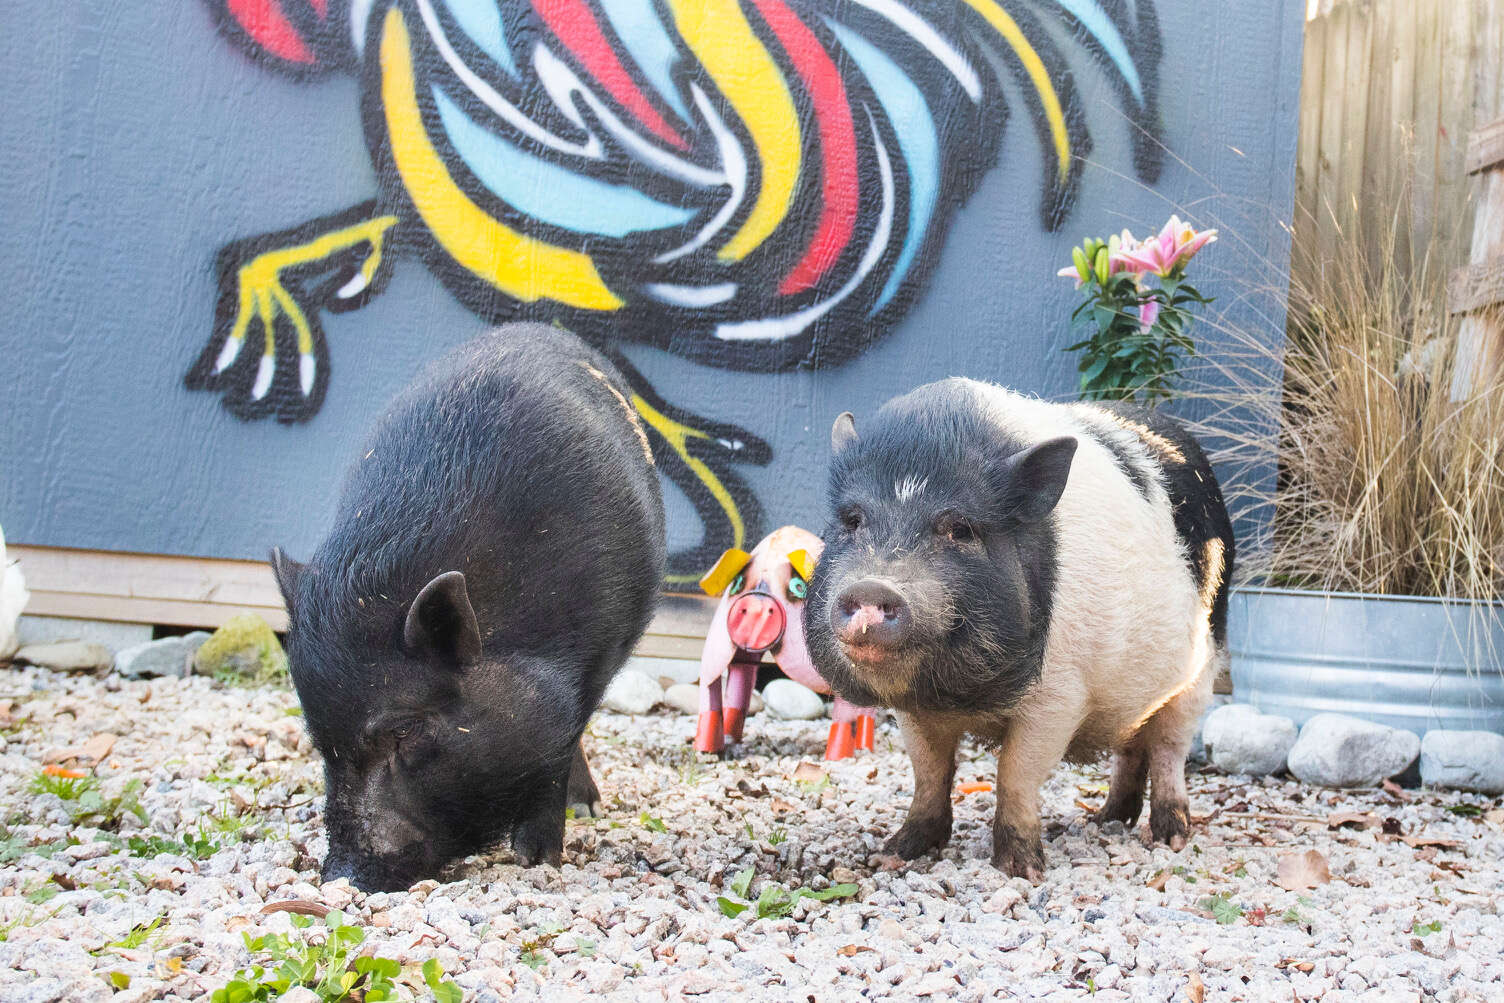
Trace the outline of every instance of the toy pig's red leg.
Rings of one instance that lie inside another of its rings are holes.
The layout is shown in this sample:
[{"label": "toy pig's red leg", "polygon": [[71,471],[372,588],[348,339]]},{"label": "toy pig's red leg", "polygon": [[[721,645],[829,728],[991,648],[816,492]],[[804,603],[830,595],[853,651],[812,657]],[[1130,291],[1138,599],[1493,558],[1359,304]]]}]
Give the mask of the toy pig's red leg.
[{"label": "toy pig's red leg", "polygon": [[852,725],[850,721],[837,720],[832,723],[828,738],[825,759],[832,761],[850,758],[853,754],[854,739]]},{"label": "toy pig's red leg", "polygon": [[724,749],[724,737],[721,702],[721,680],[716,678],[710,681],[702,680],[700,684],[700,710],[694,746],[697,752],[718,753]]},{"label": "toy pig's red leg", "polygon": [[856,721],[856,748],[862,750],[875,751],[875,721],[873,708],[863,708]]},{"label": "toy pig's red leg", "polygon": [[729,666],[725,687],[724,734],[729,741],[738,742],[742,740],[744,724],[758,667],[755,662],[734,662]]}]

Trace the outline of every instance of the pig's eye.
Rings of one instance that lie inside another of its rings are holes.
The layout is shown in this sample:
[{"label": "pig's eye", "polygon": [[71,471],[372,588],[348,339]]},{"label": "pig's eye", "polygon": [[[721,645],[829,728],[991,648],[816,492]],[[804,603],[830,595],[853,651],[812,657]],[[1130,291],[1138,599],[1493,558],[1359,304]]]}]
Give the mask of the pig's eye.
[{"label": "pig's eye", "polygon": [[863,523],[863,519],[862,512],[858,509],[848,509],[841,513],[840,518],[843,527],[848,531],[853,532],[859,529]]},{"label": "pig's eye", "polygon": [[942,518],[937,528],[938,533],[947,537],[954,543],[969,543],[975,540],[977,535],[973,525],[958,517],[948,516]]},{"label": "pig's eye", "polygon": [[790,578],[787,589],[789,597],[796,600],[802,600],[806,598],[807,590],[806,583],[803,578],[796,574]]},{"label": "pig's eye", "polygon": [[417,723],[413,721],[404,721],[393,726],[390,730],[392,737],[399,741],[410,737],[417,729]]},{"label": "pig's eye", "polygon": [[739,594],[743,589],[745,585],[745,573],[738,575],[731,584],[729,594],[734,595]]}]

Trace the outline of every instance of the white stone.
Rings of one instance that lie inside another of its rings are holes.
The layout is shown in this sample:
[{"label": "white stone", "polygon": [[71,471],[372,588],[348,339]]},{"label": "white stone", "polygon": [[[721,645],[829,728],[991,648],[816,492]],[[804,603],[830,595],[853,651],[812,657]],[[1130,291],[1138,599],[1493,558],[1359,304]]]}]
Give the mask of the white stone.
[{"label": "white stone", "polygon": [[825,705],[820,696],[801,684],[789,679],[779,679],[768,683],[763,692],[763,698],[769,715],[774,718],[788,720],[811,720],[821,717],[825,711]]},{"label": "white stone", "polygon": [[677,683],[664,690],[663,702],[681,713],[694,715],[699,713],[699,686],[691,683]]},{"label": "white stone", "polygon": [[663,698],[663,689],[656,681],[644,673],[634,670],[624,670],[615,677],[607,689],[602,701],[602,706],[609,710],[627,714],[642,714],[647,712]]},{"label": "white stone", "polygon": [[113,653],[102,645],[79,641],[61,641],[23,646],[14,655],[16,661],[59,671],[102,671],[108,669],[113,661]]},{"label": "white stone", "polygon": [[1345,715],[1317,714],[1306,722],[1288,756],[1288,768],[1300,781],[1336,787],[1356,787],[1373,786],[1404,771],[1420,754],[1420,738],[1407,730],[1392,728]]},{"label": "white stone", "polygon": [[1504,794],[1504,736],[1487,731],[1432,730],[1423,737],[1420,748],[1420,770],[1422,782],[1428,786],[1443,787],[1492,795]]},{"label": "white stone", "polygon": [[1207,759],[1225,773],[1256,776],[1270,775],[1285,769],[1287,756],[1298,737],[1298,730],[1293,721],[1286,717],[1263,714],[1250,704],[1230,704],[1212,710],[1201,728]]}]

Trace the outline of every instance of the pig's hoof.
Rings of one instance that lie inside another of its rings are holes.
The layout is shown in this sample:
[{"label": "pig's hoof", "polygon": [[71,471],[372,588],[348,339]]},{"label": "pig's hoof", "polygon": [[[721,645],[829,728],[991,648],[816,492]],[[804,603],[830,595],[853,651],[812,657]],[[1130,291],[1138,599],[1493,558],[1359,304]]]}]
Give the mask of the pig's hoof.
[{"label": "pig's hoof", "polygon": [[1167,844],[1173,851],[1180,851],[1186,846],[1190,830],[1187,804],[1160,803],[1151,806],[1150,827],[1152,838],[1156,841]]},{"label": "pig's hoof", "polygon": [[514,834],[512,844],[520,866],[527,868],[541,864],[559,867],[562,857],[563,827],[561,818],[557,824],[535,820],[523,824]]},{"label": "pig's hoof", "polygon": [[571,801],[566,808],[571,812],[574,819],[605,818],[603,806],[600,800],[596,799],[591,801]]},{"label": "pig's hoof", "polygon": [[903,858],[894,854],[880,853],[872,855],[869,859],[870,864],[883,871],[895,871],[904,868],[908,862]]},{"label": "pig's hoof", "polygon": [[951,826],[950,818],[942,821],[906,822],[894,836],[884,845],[883,853],[905,860],[912,860],[922,856],[932,850],[945,846],[949,841]]},{"label": "pig's hoof", "polygon": [[995,842],[992,860],[994,866],[1012,877],[1022,877],[1034,884],[1043,880],[1045,863],[1042,843],[1037,837],[1031,840],[1023,837],[1009,825],[995,829]]},{"label": "pig's hoof", "polygon": [[1108,800],[1093,814],[1092,819],[1099,826],[1109,822],[1120,822],[1130,828],[1136,824],[1142,812],[1142,798],[1126,799],[1118,800],[1109,795]]}]

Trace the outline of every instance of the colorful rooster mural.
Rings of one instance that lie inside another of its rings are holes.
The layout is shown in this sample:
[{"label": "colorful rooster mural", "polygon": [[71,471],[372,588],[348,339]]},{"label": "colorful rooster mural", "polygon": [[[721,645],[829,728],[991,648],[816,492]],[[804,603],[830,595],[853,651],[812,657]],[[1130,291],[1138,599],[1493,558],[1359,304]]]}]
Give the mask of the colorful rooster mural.
[{"label": "colorful rooster mural", "polygon": [[[1134,169],[1144,182],[1156,180],[1161,152],[1157,94],[1159,28],[1149,0],[323,0],[208,0],[225,34],[262,63],[296,76],[351,71],[362,81],[362,120],[381,189],[376,198],[339,214],[227,244],[218,257],[220,292],[213,335],[186,377],[189,387],[220,392],[227,407],[241,418],[310,419],[329,388],[330,363],[319,314],[354,309],[380,291],[397,257],[417,254],[469,309],[489,321],[528,316],[560,323],[609,352],[623,340],[652,345],[707,365],[759,372],[834,365],[858,353],[905,312],[937,253],[951,218],[999,156],[1010,93],[1022,97],[1045,154],[1038,210],[1043,228],[1056,229],[1073,205],[1090,142],[1083,105],[1056,37],[1096,59],[1115,80],[1132,134]],[[770,462],[770,447],[751,432],[673,407],[616,354],[633,384],[661,467],[693,500],[706,529],[700,545],[672,556],[669,586],[690,584],[727,548],[760,536],[761,511],[734,466]]]}]

